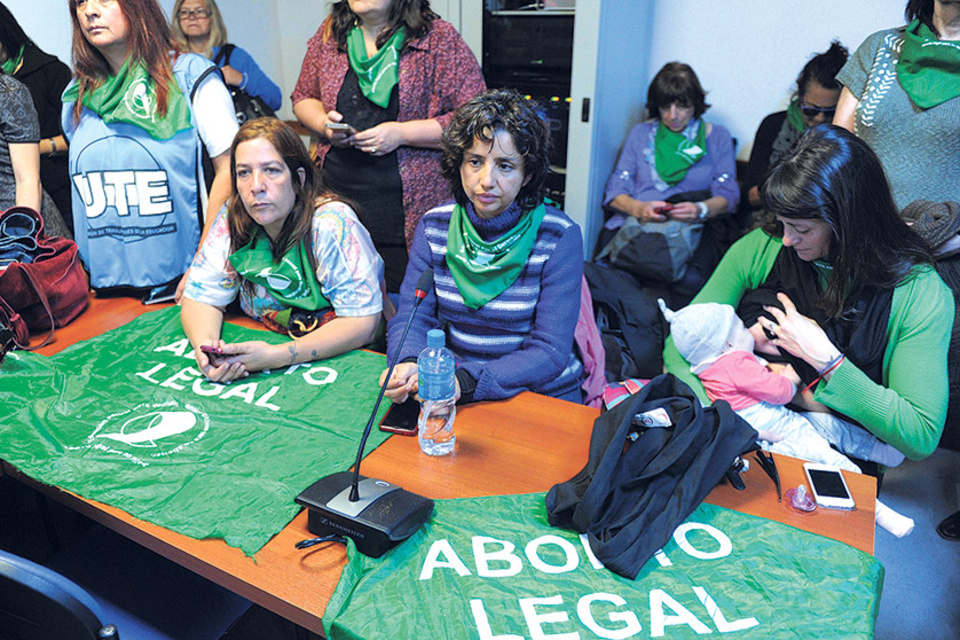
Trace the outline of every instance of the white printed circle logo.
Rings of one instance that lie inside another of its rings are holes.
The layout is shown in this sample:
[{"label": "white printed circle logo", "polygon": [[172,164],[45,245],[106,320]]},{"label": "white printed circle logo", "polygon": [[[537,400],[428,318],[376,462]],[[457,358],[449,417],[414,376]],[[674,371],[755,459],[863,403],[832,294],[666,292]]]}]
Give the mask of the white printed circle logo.
[{"label": "white printed circle logo", "polygon": [[127,410],[112,414],[100,422],[94,432],[87,437],[84,446],[74,448],[91,448],[120,455],[143,466],[148,464],[143,457],[160,458],[177,453],[203,439],[209,431],[210,419],[207,413],[192,404],[183,405],[173,400],[160,403],[143,403]]},{"label": "white printed circle logo", "polygon": [[100,433],[98,437],[112,439],[135,447],[156,448],[158,441],[186,432],[195,426],[198,420],[196,414],[189,411],[157,411],[135,416],[123,423],[119,433]]},{"label": "white printed circle logo", "polygon": [[140,80],[130,87],[124,98],[126,105],[130,112],[143,119],[152,120],[155,111],[151,85],[144,80]]}]

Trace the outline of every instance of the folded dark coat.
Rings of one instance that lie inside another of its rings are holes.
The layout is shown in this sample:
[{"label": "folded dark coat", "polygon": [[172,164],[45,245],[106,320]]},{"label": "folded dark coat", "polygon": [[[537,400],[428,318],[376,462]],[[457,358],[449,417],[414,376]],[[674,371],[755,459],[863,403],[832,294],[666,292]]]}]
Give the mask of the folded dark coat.
[{"label": "folded dark coat", "polygon": [[[757,432],[722,401],[705,408],[687,385],[671,374],[664,374],[654,379],[635,396],[599,417],[594,424],[587,466],[569,481],[555,485],[546,496],[549,524],[587,534],[592,551],[605,566],[620,575],[634,580],[644,564],[669,540],[673,532],[719,482],[737,456],[756,447]],[[665,427],[636,426],[634,417],[662,407],[673,426]]]}]

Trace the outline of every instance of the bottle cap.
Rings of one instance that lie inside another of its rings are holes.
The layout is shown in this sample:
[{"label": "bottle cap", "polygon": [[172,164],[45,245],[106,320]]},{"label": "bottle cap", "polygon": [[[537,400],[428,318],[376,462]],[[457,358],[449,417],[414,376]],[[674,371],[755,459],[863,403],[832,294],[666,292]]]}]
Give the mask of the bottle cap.
[{"label": "bottle cap", "polygon": [[445,347],[445,333],[440,329],[432,329],[427,332],[427,347],[437,349]]}]

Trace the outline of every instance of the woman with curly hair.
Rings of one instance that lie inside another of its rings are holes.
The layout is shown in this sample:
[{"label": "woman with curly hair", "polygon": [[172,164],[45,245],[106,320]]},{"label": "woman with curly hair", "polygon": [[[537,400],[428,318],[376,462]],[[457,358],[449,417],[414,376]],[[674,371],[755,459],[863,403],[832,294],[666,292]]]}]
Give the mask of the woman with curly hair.
[{"label": "woman with curly hair", "polygon": [[428,329],[442,328],[455,358],[458,402],[505,399],[527,390],[581,403],[582,364],[574,353],[574,334],[579,313],[582,272],[582,238],[579,228],[565,213],[544,202],[545,179],[549,169],[547,127],[531,103],[514,91],[496,90],[483,93],[461,107],[443,135],[443,171],[456,200],[427,212],[417,229],[401,291],[401,305],[388,330],[388,355],[391,360],[411,311],[414,287],[425,270],[434,269],[434,285],[421,304],[385,395],[400,403],[418,391],[416,355],[424,348]]}]

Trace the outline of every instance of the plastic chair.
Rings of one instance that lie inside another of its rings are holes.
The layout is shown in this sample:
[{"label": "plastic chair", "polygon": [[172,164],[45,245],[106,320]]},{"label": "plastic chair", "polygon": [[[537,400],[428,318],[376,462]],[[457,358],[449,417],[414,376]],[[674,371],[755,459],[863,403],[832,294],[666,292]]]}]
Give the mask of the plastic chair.
[{"label": "plastic chair", "polygon": [[47,640],[54,638],[61,640],[119,640],[116,626],[103,623],[104,616],[101,608],[94,598],[79,586],[54,571],[4,551],[0,550],[0,637],[22,640]]},{"label": "plastic chair", "polygon": [[[16,597],[9,596],[0,580],[0,640],[62,640],[115,639],[121,636],[125,640],[219,640],[250,607],[251,602],[221,587],[102,526],[94,525],[86,532],[63,547],[42,566],[5,553],[0,559],[0,574],[4,566],[17,567],[16,577],[9,587]],[[35,620],[37,624],[59,624],[57,618],[75,619],[73,634],[49,628],[34,630],[32,624],[20,621],[18,617]],[[35,585],[38,580],[26,581],[25,575],[41,575],[40,596],[22,595],[29,590],[19,584]],[[119,635],[98,635],[103,622],[108,622]],[[21,624],[7,632],[7,625]],[[65,590],[71,598],[59,595]]]}]

